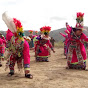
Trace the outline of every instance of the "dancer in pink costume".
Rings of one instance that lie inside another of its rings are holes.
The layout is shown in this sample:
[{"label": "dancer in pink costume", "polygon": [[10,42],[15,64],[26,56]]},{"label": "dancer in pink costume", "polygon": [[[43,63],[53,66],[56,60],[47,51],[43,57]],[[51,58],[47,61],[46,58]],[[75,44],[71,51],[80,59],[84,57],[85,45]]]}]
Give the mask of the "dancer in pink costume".
[{"label": "dancer in pink costume", "polygon": [[6,40],[1,38],[0,39],[0,68],[2,65],[1,61],[4,60],[4,56],[5,48]]},{"label": "dancer in pink costume", "polygon": [[79,12],[77,13],[77,17],[76,22],[77,20],[76,27],[74,28],[70,27],[66,22],[66,25],[68,33],[69,42],[70,42],[68,50],[67,59],[67,63],[68,67],[65,68],[76,69],[80,69],[87,70],[86,67],[86,53],[84,45],[84,41],[88,41],[88,37],[82,32],[84,28],[83,27],[83,19],[84,13]]},{"label": "dancer in pink costume", "polygon": [[43,34],[37,37],[38,41],[36,42],[35,53],[36,51],[35,57],[36,55],[36,61],[43,62],[48,62],[48,58],[50,53],[49,49],[50,47],[52,51],[55,52],[53,48],[52,43],[51,45],[49,38],[50,40],[49,33],[51,29],[51,27],[47,26],[44,27],[42,27],[42,31],[40,28],[40,32],[41,30]]},{"label": "dancer in pink costume", "polygon": [[3,33],[0,33],[0,67],[2,67],[1,61],[4,60],[4,56],[6,43],[5,37],[1,34]]},{"label": "dancer in pink costume", "polygon": [[8,46],[7,47],[9,50],[10,55],[8,60],[7,63],[9,65],[10,73],[7,75],[10,76],[14,75],[14,68],[16,61],[17,63],[17,65],[19,70],[23,68],[24,66],[25,73],[25,77],[28,78],[33,78],[33,77],[30,73],[30,58],[29,49],[29,45],[25,39],[23,38],[24,34],[23,28],[21,22],[15,18],[11,18],[7,16],[6,11],[4,14],[3,12],[2,18],[5,23],[9,29],[8,29],[6,37],[7,41],[7,43],[10,43],[6,45]]},{"label": "dancer in pink costume", "polygon": [[67,58],[68,46],[68,35],[66,35],[60,32],[61,35],[65,38],[64,43],[64,55],[66,56],[66,60]]}]

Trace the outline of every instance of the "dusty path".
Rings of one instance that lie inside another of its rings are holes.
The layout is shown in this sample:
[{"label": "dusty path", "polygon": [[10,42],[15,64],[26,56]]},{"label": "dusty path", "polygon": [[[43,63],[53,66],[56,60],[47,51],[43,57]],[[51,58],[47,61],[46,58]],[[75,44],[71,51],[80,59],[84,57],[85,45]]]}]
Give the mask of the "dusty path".
[{"label": "dusty path", "polygon": [[16,70],[15,72],[17,73],[12,77],[8,77],[6,76],[9,71],[9,69],[6,71],[4,71],[5,66],[5,62],[3,62],[3,67],[0,68],[0,88],[88,88],[88,71],[78,70],[67,70],[65,69],[66,65],[66,60],[63,54],[63,49],[61,48],[59,49],[55,49],[56,53],[52,53],[51,57],[49,59],[50,62],[35,62],[34,53],[33,51],[30,51],[31,57],[31,73],[33,74],[34,78],[32,79],[28,79],[24,77],[24,72],[19,73],[16,67],[15,66]]}]

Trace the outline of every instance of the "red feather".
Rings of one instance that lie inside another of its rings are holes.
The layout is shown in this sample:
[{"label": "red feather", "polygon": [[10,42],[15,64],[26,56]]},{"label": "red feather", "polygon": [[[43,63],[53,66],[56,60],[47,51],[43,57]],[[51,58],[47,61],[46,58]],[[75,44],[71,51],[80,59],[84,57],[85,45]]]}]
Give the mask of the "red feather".
[{"label": "red feather", "polygon": [[16,27],[17,29],[17,27],[21,28],[22,26],[20,20],[18,20],[15,18],[13,18],[13,22],[15,23]]},{"label": "red feather", "polygon": [[33,32],[33,30],[29,30],[29,32]]},{"label": "red feather", "polygon": [[51,27],[49,26],[45,26],[41,28],[40,27],[40,31],[50,31],[51,29]]},{"label": "red feather", "polygon": [[77,15],[77,17],[83,17],[84,15],[84,13],[78,12]]}]

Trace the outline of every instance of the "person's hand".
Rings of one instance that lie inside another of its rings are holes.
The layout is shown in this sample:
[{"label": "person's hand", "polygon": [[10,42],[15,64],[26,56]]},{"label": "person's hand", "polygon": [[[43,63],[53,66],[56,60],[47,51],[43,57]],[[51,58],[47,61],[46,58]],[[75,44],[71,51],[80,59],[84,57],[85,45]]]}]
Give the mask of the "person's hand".
[{"label": "person's hand", "polygon": [[55,50],[53,50],[53,53],[55,53]]},{"label": "person's hand", "polygon": [[4,60],[4,58],[0,58],[2,59],[3,62]]},{"label": "person's hand", "polygon": [[68,24],[68,22],[66,22],[66,27]]},{"label": "person's hand", "polygon": [[37,57],[37,51],[34,56]]}]

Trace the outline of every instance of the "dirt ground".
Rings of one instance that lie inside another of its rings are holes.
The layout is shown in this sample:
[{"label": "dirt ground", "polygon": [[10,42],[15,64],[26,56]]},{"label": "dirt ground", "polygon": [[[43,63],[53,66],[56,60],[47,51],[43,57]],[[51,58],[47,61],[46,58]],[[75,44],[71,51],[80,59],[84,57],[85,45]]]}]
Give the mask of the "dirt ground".
[{"label": "dirt ground", "polygon": [[[24,73],[23,71],[19,72],[17,69],[17,67],[15,67],[15,75],[11,77],[7,77],[7,73],[9,72],[9,68],[7,71],[4,70],[5,66],[5,62],[3,62],[3,67],[0,67],[0,88],[88,88],[88,71],[78,70],[69,70],[65,69],[66,65],[66,60],[64,55],[63,54],[63,49],[61,48],[59,49],[55,49],[56,53],[52,53],[51,57],[49,59],[50,62],[35,62],[34,53],[33,51],[30,51],[31,59],[31,75],[32,73],[34,77],[33,79],[29,79],[24,77]],[[88,61],[87,62],[88,64]]]}]

